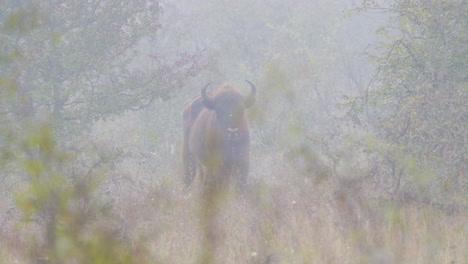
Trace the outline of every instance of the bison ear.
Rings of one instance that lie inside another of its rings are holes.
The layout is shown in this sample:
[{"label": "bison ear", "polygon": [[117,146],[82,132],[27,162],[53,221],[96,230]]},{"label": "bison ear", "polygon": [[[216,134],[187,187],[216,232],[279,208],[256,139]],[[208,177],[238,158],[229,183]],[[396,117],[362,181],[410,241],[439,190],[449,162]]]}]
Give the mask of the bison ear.
[{"label": "bison ear", "polygon": [[214,109],[214,99],[206,94],[206,90],[211,83],[210,81],[203,89],[202,88],[201,95],[203,100],[203,104],[209,109]]}]

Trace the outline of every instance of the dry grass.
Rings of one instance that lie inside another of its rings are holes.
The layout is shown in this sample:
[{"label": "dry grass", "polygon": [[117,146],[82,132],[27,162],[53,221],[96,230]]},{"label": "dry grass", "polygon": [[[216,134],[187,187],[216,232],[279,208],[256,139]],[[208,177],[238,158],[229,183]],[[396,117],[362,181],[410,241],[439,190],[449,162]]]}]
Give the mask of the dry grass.
[{"label": "dry grass", "polygon": [[[419,204],[378,201],[367,197],[367,194],[356,192],[351,189],[337,189],[328,181],[317,185],[297,174],[283,159],[270,157],[268,164],[261,164],[253,172],[252,185],[246,195],[240,195],[233,187],[214,194],[216,198],[208,204],[196,181],[189,191],[183,187],[177,171],[168,171],[160,175],[133,170],[122,171],[103,186],[99,195],[112,202],[112,213],[105,221],[121,233],[121,238],[134,242],[141,241],[151,250],[156,263],[205,263],[208,259],[215,263],[464,263],[468,257],[466,212],[449,215],[443,211]],[[27,263],[23,247],[29,238],[28,233],[21,230],[22,226],[11,221],[3,228],[0,239],[0,263]]]},{"label": "dry grass", "polygon": [[[208,228],[216,229],[215,263],[266,263],[267,259],[278,261],[273,263],[462,263],[467,259],[466,222],[462,216],[447,216],[444,212],[436,211],[430,208],[419,208],[415,205],[403,206],[387,206],[374,211],[378,220],[361,219],[355,223],[350,223],[344,214],[340,213],[340,208],[324,200],[311,199],[316,203],[311,203],[310,197],[298,197],[279,187],[259,187],[267,189],[260,191],[263,197],[244,197],[230,196],[222,204],[215,217],[216,223]],[[197,206],[199,202],[195,198],[183,198],[170,216],[166,227],[152,246],[155,255],[161,256],[164,263],[194,263],[201,256],[204,249],[204,229],[201,222],[203,210]]]},{"label": "dry grass", "polygon": [[[210,205],[210,212],[203,207],[204,201],[203,194],[196,182],[191,190],[185,190],[175,172],[168,173],[164,180],[158,182],[154,188],[148,188],[148,194],[155,203],[146,209],[154,212],[154,219],[149,221],[149,228],[153,228],[155,236],[151,244],[151,249],[162,263],[203,263],[205,251],[210,248],[214,251],[211,257],[214,263],[462,263],[467,258],[466,223],[465,215],[461,213],[450,215],[443,211],[419,204],[375,200],[353,188],[343,187],[337,190],[330,181],[317,185],[307,178],[298,175],[290,163],[279,155],[275,157],[269,156],[265,163],[259,162],[253,173],[252,185],[247,195],[241,195],[232,187],[216,195],[217,205]],[[130,215],[139,215],[137,211]]]}]

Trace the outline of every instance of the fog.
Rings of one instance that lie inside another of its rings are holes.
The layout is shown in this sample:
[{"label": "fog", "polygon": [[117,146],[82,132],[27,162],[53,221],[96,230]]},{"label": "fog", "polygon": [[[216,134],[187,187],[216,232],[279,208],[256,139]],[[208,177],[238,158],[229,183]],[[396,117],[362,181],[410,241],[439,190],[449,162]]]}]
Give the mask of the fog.
[{"label": "fog", "polygon": [[[403,0],[361,1],[337,0],[261,1],[167,0],[109,1],[5,1],[0,6],[0,263],[449,263],[462,263],[467,257],[468,182],[466,177],[467,113],[467,2],[462,0],[441,1]],[[230,123],[227,130],[235,140],[216,143],[225,136],[213,131],[225,121],[212,121],[231,109],[237,102],[246,125]],[[237,89],[228,101],[217,101],[227,84]],[[246,101],[250,92],[255,100],[252,106]]]}]

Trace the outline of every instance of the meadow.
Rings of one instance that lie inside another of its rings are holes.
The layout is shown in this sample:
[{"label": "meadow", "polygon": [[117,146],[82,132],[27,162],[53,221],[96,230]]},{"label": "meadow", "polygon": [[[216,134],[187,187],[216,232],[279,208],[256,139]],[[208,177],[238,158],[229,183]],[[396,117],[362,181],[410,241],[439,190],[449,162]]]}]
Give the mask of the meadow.
[{"label": "meadow", "polygon": [[[256,151],[248,190],[241,191],[233,185],[217,190],[206,190],[197,179],[188,189],[183,184],[177,160],[168,162],[167,166],[156,173],[154,164],[141,164],[134,159],[116,166],[114,174],[105,178],[94,192],[95,199],[110,208],[107,212],[97,214],[92,221],[92,226],[112,230],[117,240],[126,241],[134,254],[141,252],[151,257],[151,263],[463,263],[468,258],[466,210],[461,207],[442,208],[406,197],[380,198],[377,192],[362,182],[335,179],[336,175],[329,174],[320,182],[314,181],[314,175],[306,175],[304,171],[298,170],[294,160],[281,153],[262,152]],[[43,239],[43,225],[38,222],[24,221],[18,216],[4,219],[1,231],[0,263],[28,263],[30,241]],[[2,196],[2,206],[11,205],[8,197]]]}]

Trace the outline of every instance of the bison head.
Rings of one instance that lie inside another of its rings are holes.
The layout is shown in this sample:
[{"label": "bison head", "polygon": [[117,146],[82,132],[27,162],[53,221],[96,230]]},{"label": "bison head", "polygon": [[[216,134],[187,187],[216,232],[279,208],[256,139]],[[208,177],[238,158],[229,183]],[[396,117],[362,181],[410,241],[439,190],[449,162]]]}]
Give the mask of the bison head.
[{"label": "bison head", "polygon": [[246,80],[246,81],[251,87],[251,92],[247,95],[241,94],[238,90],[231,86],[227,85],[217,91],[207,94],[206,90],[211,83],[209,83],[202,89],[201,94],[203,100],[203,104],[209,109],[214,111],[219,128],[223,130],[228,140],[235,141],[239,139],[240,135],[240,130],[244,124],[245,119],[244,114],[244,110],[252,105],[255,101],[256,88],[250,81]]}]

